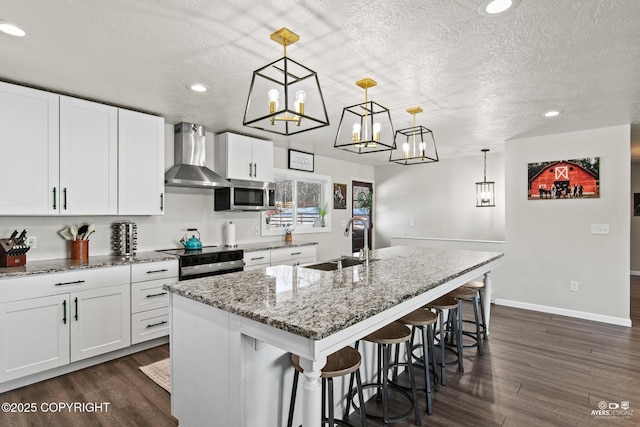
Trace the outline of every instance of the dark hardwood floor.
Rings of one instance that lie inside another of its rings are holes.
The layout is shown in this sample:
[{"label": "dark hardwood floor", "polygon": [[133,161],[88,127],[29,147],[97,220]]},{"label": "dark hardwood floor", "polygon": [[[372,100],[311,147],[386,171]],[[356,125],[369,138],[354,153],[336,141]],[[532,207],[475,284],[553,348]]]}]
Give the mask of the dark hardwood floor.
[{"label": "dark hardwood floor", "polygon": [[[640,425],[640,278],[631,277],[631,317],[635,327],[628,328],[499,306],[492,306],[491,336],[485,347],[485,355],[481,357],[469,350],[465,351],[465,372],[461,374],[451,368],[448,375],[448,384],[435,393],[433,415],[425,415],[424,395],[419,395],[423,426],[627,426]],[[0,426],[176,426],[178,421],[170,415],[170,395],[139,371],[138,367],[167,357],[169,353],[165,345],[0,395],[0,402],[35,402],[38,406],[45,402],[111,402],[107,412],[79,413],[72,412],[19,414],[0,412]],[[617,417],[612,409],[608,415],[592,415],[600,403],[619,404],[629,402],[630,417]],[[414,425],[411,418],[395,425],[401,427]],[[472,312],[465,307],[465,317]],[[358,426],[357,416],[351,421]],[[371,420],[370,426],[380,426]]]}]

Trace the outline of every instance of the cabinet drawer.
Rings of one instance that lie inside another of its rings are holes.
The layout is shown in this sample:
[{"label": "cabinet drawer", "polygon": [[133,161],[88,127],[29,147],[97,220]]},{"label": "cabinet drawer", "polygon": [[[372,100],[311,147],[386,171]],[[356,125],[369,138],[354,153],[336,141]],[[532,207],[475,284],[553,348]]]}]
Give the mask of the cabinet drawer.
[{"label": "cabinet drawer", "polygon": [[264,251],[245,252],[243,260],[245,264],[245,267],[250,267],[256,265],[265,264],[267,267],[271,261],[271,250],[262,250]]},{"label": "cabinet drawer", "polygon": [[76,291],[130,283],[130,265],[119,266],[76,270],[72,271],[46,274],[36,274],[23,277],[0,280],[0,302],[12,301],[71,292]]},{"label": "cabinet drawer", "polygon": [[137,344],[149,340],[169,335],[169,309],[168,307],[132,314],[131,325],[132,330],[131,337],[132,344]]},{"label": "cabinet drawer", "polygon": [[168,305],[168,292],[162,289],[163,285],[173,284],[173,283],[177,282],[177,278],[167,278],[142,282],[132,283],[131,287],[131,313],[137,313],[143,311],[167,307]]},{"label": "cabinet drawer", "polygon": [[136,264],[132,264],[131,275],[131,282],[136,282],[152,280],[173,277],[178,277],[178,259],[174,260],[171,260],[159,262]]},{"label": "cabinet drawer", "polygon": [[304,246],[302,247],[298,247],[279,249],[275,249],[271,250],[271,264],[274,265],[282,264],[283,262],[295,259],[310,258],[315,258],[316,254],[316,250],[315,246]]}]

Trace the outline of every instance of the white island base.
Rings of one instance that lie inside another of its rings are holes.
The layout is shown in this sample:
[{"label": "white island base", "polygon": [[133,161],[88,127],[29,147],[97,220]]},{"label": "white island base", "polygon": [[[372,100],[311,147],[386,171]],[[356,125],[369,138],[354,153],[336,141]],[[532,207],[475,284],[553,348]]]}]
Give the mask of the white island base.
[{"label": "white island base", "polygon": [[[172,413],[183,427],[214,426],[253,426],[278,427],[286,423],[293,374],[288,353],[298,354],[304,371],[302,402],[296,409],[305,427],[320,427],[321,401],[320,371],[326,361],[326,356],[391,322],[460,286],[484,274],[486,296],[485,301],[486,320],[489,324],[491,286],[490,271],[499,264],[500,259],[494,259],[432,289],[319,340],[310,339],[212,306],[174,293],[170,293],[171,325]],[[336,383],[336,400],[346,392],[345,384]],[[365,362],[364,369],[371,371],[373,364]],[[370,372],[363,372],[363,379],[372,377]]]}]

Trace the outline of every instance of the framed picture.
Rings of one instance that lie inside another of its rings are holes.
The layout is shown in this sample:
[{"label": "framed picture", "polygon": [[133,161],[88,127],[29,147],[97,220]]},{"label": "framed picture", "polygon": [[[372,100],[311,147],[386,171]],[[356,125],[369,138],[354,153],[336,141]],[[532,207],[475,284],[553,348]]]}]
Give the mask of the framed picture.
[{"label": "framed picture", "polygon": [[347,185],[345,184],[333,183],[333,209],[347,209]]},{"label": "framed picture", "polygon": [[288,168],[290,169],[303,171],[314,172],[314,154],[290,149],[288,151]]},{"label": "framed picture", "polygon": [[528,200],[534,200],[600,198],[599,179],[599,157],[591,157],[589,158],[532,163],[528,164]]}]

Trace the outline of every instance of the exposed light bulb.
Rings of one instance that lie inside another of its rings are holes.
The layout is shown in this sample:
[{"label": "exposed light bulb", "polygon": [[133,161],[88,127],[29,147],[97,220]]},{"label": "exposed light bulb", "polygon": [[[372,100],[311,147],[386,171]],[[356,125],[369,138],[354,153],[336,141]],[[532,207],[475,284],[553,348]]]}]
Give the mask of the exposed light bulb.
[{"label": "exposed light bulb", "polygon": [[360,136],[361,126],[359,123],[355,123],[352,128],[353,140],[354,143],[356,143],[360,141]]},{"label": "exposed light bulb", "polygon": [[298,90],[295,94],[296,100],[294,104],[295,111],[299,114],[304,114],[304,103],[306,99],[307,96],[305,92],[301,90]]},{"label": "exposed light bulb", "polygon": [[275,113],[279,105],[278,98],[279,100],[279,93],[277,89],[272,89],[268,91],[269,102],[269,106],[270,114],[271,114]]},{"label": "exposed light bulb", "polygon": [[380,140],[381,124],[377,122],[376,121],[373,125],[373,138],[374,140],[379,142]]},{"label": "exposed light bulb", "polygon": [[405,158],[408,157],[409,153],[410,145],[408,142],[404,142],[402,146],[404,152],[404,156]]}]

